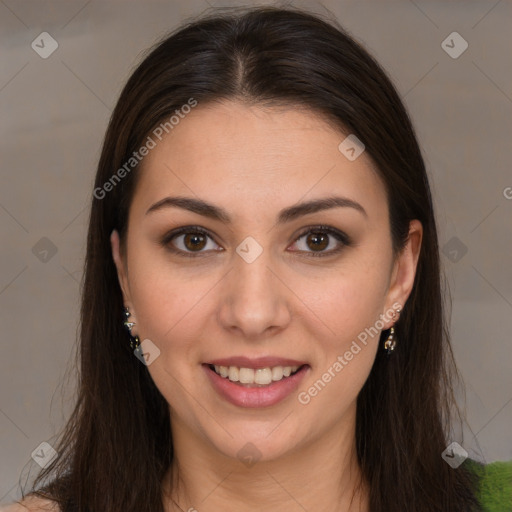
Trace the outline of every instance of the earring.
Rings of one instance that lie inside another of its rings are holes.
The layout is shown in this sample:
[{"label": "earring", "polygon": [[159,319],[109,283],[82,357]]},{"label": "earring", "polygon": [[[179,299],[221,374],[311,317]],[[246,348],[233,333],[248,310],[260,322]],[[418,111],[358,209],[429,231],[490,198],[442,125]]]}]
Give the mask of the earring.
[{"label": "earring", "polygon": [[124,315],[126,319],[124,322],[124,327],[128,330],[130,338],[130,342],[129,342],[131,349],[136,349],[138,348],[140,344],[140,340],[138,336],[132,336],[131,331],[135,323],[128,320],[128,319],[131,315],[128,308],[124,306]]},{"label": "earring", "polygon": [[[388,336],[384,343],[384,349],[385,349],[388,356],[392,354],[396,347],[396,339],[394,326],[393,325],[390,329],[389,335]],[[397,314],[400,315],[401,311],[401,309],[396,309],[398,310],[394,311],[392,316],[393,320],[396,318]]]},{"label": "earring", "polygon": [[395,349],[396,345],[395,330],[393,326],[390,328],[390,332],[385,342],[384,343],[384,348],[386,351],[387,355],[390,355]]}]

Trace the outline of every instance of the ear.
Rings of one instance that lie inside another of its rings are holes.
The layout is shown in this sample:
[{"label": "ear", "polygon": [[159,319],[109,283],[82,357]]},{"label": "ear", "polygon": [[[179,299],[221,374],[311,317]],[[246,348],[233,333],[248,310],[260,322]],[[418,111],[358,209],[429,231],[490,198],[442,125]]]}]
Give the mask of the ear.
[{"label": "ear", "polygon": [[120,246],[120,239],[117,230],[113,230],[110,237],[112,251],[112,255],[117,271],[118,280],[122,291],[123,297],[124,305],[129,308],[132,315],[134,314],[128,282],[127,263],[124,258]]},{"label": "ear", "polygon": [[[413,288],[421,246],[423,234],[423,228],[421,223],[417,220],[411,220],[409,226],[409,232],[407,241],[405,246],[395,260],[385,303],[386,307],[385,311],[400,309],[403,309],[406,302]],[[394,321],[393,319],[384,329],[388,329],[393,325]]]}]

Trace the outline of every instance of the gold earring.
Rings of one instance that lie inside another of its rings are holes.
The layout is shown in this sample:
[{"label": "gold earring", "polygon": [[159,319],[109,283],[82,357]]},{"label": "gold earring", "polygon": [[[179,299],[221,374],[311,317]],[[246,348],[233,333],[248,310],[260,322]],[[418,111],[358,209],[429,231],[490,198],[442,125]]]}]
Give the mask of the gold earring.
[{"label": "gold earring", "polygon": [[389,335],[384,343],[384,348],[386,351],[387,355],[390,355],[395,349],[396,345],[395,330],[393,326],[390,329]]},{"label": "gold earring", "polygon": [[135,322],[130,322],[128,319],[131,315],[128,308],[124,306],[124,315],[126,319],[124,322],[124,326],[128,331],[130,338],[130,342],[129,342],[131,349],[135,350],[136,349],[138,348],[140,344],[140,340],[138,336],[134,336],[130,333],[132,329],[135,324]]},{"label": "gold earring", "polygon": [[[394,326],[391,326],[388,337],[387,338],[384,343],[384,348],[386,351],[387,355],[391,355],[395,349],[396,347],[396,341],[397,343]],[[394,311],[392,317],[394,321],[396,317],[396,316],[401,314],[401,309],[396,309],[398,310]]]}]

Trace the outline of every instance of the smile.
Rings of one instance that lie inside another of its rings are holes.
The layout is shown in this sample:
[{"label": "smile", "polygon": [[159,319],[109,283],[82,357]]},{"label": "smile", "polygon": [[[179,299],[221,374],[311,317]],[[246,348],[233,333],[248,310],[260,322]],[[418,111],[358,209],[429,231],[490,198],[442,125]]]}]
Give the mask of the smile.
[{"label": "smile", "polygon": [[293,364],[279,365],[274,361],[261,361],[251,364],[257,368],[251,368],[243,365],[252,363],[238,359],[240,366],[234,365],[234,361],[228,361],[232,364],[216,364],[212,362],[201,365],[213,389],[219,398],[230,403],[235,406],[245,408],[262,408],[276,405],[295,394],[299,385],[310,371],[311,367],[307,364]]},{"label": "smile", "polygon": [[209,365],[210,368],[223,378],[228,379],[232,382],[238,383],[244,385],[254,385],[265,386],[289,377],[297,372],[302,367],[298,366],[279,366],[260,368],[256,369],[243,367],[233,366]]}]

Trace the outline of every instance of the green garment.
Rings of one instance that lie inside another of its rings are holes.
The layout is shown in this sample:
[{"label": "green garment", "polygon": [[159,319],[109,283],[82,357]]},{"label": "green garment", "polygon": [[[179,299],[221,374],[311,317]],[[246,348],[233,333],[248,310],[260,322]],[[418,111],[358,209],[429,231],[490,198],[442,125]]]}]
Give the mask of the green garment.
[{"label": "green garment", "polygon": [[483,465],[467,458],[470,467],[479,478],[478,496],[483,512],[512,512],[512,461],[499,461]]}]

